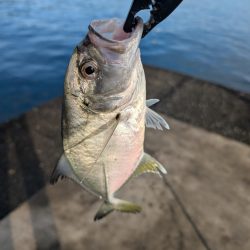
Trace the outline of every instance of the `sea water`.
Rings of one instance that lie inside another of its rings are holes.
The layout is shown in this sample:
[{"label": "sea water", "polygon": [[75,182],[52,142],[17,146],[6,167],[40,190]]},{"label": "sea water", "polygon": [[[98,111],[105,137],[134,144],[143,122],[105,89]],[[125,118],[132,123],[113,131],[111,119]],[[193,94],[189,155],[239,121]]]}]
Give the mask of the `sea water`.
[{"label": "sea water", "polygon": [[[86,34],[90,20],[115,17],[125,19],[132,1],[102,0],[90,1],[74,0],[0,0],[0,122],[5,121],[46,101],[58,96],[62,95],[64,75],[71,54],[74,47]],[[228,0],[212,1],[184,0],[174,13],[159,25],[143,39],[140,45],[143,63],[180,72],[223,85],[227,87],[245,92],[250,92],[250,0],[244,0],[238,1]]]}]

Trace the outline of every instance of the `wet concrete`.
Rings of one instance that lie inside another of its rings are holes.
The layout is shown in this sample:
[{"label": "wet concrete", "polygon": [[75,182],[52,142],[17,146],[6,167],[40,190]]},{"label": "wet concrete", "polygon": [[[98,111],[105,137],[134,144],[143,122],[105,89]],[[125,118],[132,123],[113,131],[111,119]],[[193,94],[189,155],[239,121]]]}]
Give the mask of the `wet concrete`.
[{"label": "wet concrete", "polygon": [[[103,222],[93,224],[92,218],[98,206],[96,200],[78,187],[69,182],[61,183],[54,187],[47,186],[49,175],[61,153],[60,125],[61,99],[57,99],[31,111],[18,118],[0,126],[0,219],[0,249],[82,249],[83,245],[87,249],[233,249],[250,249],[248,236],[250,232],[250,222],[247,215],[250,210],[250,202],[248,197],[250,169],[250,153],[248,144],[250,144],[250,107],[248,95],[228,90],[206,82],[171,72],[145,67],[148,86],[148,96],[161,99],[160,103],[156,105],[155,109],[185,122],[169,119],[171,130],[164,134],[151,130],[147,132],[146,148],[148,152],[154,155],[165,164],[169,171],[168,177],[162,181],[152,176],[147,176],[136,179],[123,191],[124,196],[143,205],[144,210],[141,215],[123,215],[114,213]],[[234,141],[213,133],[211,131],[239,141]],[[24,202],[35,194],[32,200]]]}]

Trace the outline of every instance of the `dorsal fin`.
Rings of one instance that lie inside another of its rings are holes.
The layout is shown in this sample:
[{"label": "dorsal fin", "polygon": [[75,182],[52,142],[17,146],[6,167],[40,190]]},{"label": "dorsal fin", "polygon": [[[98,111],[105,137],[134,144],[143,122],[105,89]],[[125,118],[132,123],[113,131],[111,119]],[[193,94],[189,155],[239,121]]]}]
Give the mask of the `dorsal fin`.
[{"label": "dorsal fin", "polygon": [[54,169],[51,176],[50,181],[51,184],[55,184],[61,176],[61,178],[67,177],[79,183],[79,181],[77,177],[76,177],[70,164],[68,160],[65,155],[66,154],[62,154],[57,164],[57,165]]}]

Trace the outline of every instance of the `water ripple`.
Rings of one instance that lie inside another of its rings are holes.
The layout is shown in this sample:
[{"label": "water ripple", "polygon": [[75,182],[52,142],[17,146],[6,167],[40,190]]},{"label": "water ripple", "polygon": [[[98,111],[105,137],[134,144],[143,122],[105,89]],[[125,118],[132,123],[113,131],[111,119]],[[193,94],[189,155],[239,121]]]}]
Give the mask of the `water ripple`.
[{"label": "water ripple", "polygon": [[[71,54],[74,47],[85,35],[89,22],[94,19],[117,17],[125,18],[131,1],[125,1],[109,0],[108,5],[106,0],[93,1],[71,0],[56,0],[52,1],[46,0],[0,0],[0,7],[0,84],[1,88],[0,95],[0,121],[10,118],[36,105],[58,96],[62,93],[64,75]],[[250,93],[250,34],[249,30],[250,16],[250,0],[237,1],[227,0],[215,1],[205,0],[201,1],[193,0],[185,0],[167,20],[159,25],[142,41],[141,46],[143,62],[150,64],[154,61],[154,66],[171,69],[218,83],[225,86]]]}]

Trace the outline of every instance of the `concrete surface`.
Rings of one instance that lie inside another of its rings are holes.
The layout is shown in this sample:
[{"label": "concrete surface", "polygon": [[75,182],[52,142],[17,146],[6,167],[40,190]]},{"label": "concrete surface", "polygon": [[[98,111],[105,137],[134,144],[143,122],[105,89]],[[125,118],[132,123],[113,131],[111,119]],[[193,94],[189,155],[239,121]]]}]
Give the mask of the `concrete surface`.
[{"label": "concrete surface", "polygon": [[[34,194],[44,186],[48,179],[51,167],[54,166],[61,152],[60,126],[61,104],[61,98],[47,103],[39,108],[35,108],[31,111],[5,124],[0,125],[0,202],[0,219],[6,215],[21,203]],[[250,145],[250,95],[226,89],[201,80],[180,74],[147,66],[144,66],[147,80],[147,91],[148,97],[160,98],[161,102],[155,105],[154,109],[178,119],[237,140]]]},{"label": "concrete surface", "polygon": [[250,144],[250,94],[247,94],[235,91],[210,83],[210,82],[198,79],[181,74],[161,69],[145,66],[145,71],[147,82],[147,93],[149,97],[159,98],[162,101],[156,105],[156,110],[169,115],[175,118],[220,134],[245,143]]},{"label": "concrete surface", "polygon": [[[183,75],[150,67],[145,67],[148,86],[148,96],[161,99],[160,103],[156,105],[155,109],[185,122],[181,122],[167,117],[171,127],[168,133],[147,130],[146,150],[165,164],[170,174],[163,180],[151,175],[139,177],[127,185],[119,197],[137,202],[143,206],[143,213],[136,215],[112,214],[103,221],[94,224],[92,219],[100,203],[93,197],[72,183],[67,181],[54,186],[47,186],[49,175],[61,153],[60,125],[61,99],[54,100],[25,114],[20,117],[0,126],[0,250],[25,249],[175,249],[195,250],[200,249],[250,250],[250,223],[249,219],[250,205],[249,195],[250,179],[250,100],[249,95],[229,90]],[[210,132],[212,131],[242,142],[238,142]]]},{"label": "concrete surface", "polygon": [[0,126],[0,198],[0,220],[21,203],[41,189],[48,181],[51,170],[56,163],[62,151],[60,132],[61,100],[58,99],[33,110],[10,122]]},{"label": "concrete surface", "polygon": [[170,250],[185,249],[191,250],[200,249],[246,250],[250,249],[250,221],[249,217],[250,205],[249,189],[250,183],[250,147],[243,144],[191,126],[173,119],[168,118],[172,131],[166,132],[148,130],[146,140],[146,151],[152,154],[165,165],[168,170],[168,175],[163,179],[149,174],[137,178],[127,185],[118,196],[138,203],[143,206],[143,213],[135,215],[131,215],[114,212],[100,222],[93,222],[93,217],[100,204],[95,198],[70,181],[62,181],[54,186],[48,185],[30,200],[24,203],[6,217],[0,223],[0,244],[4,250],[15,249],[137,249],[166,249]]}]

